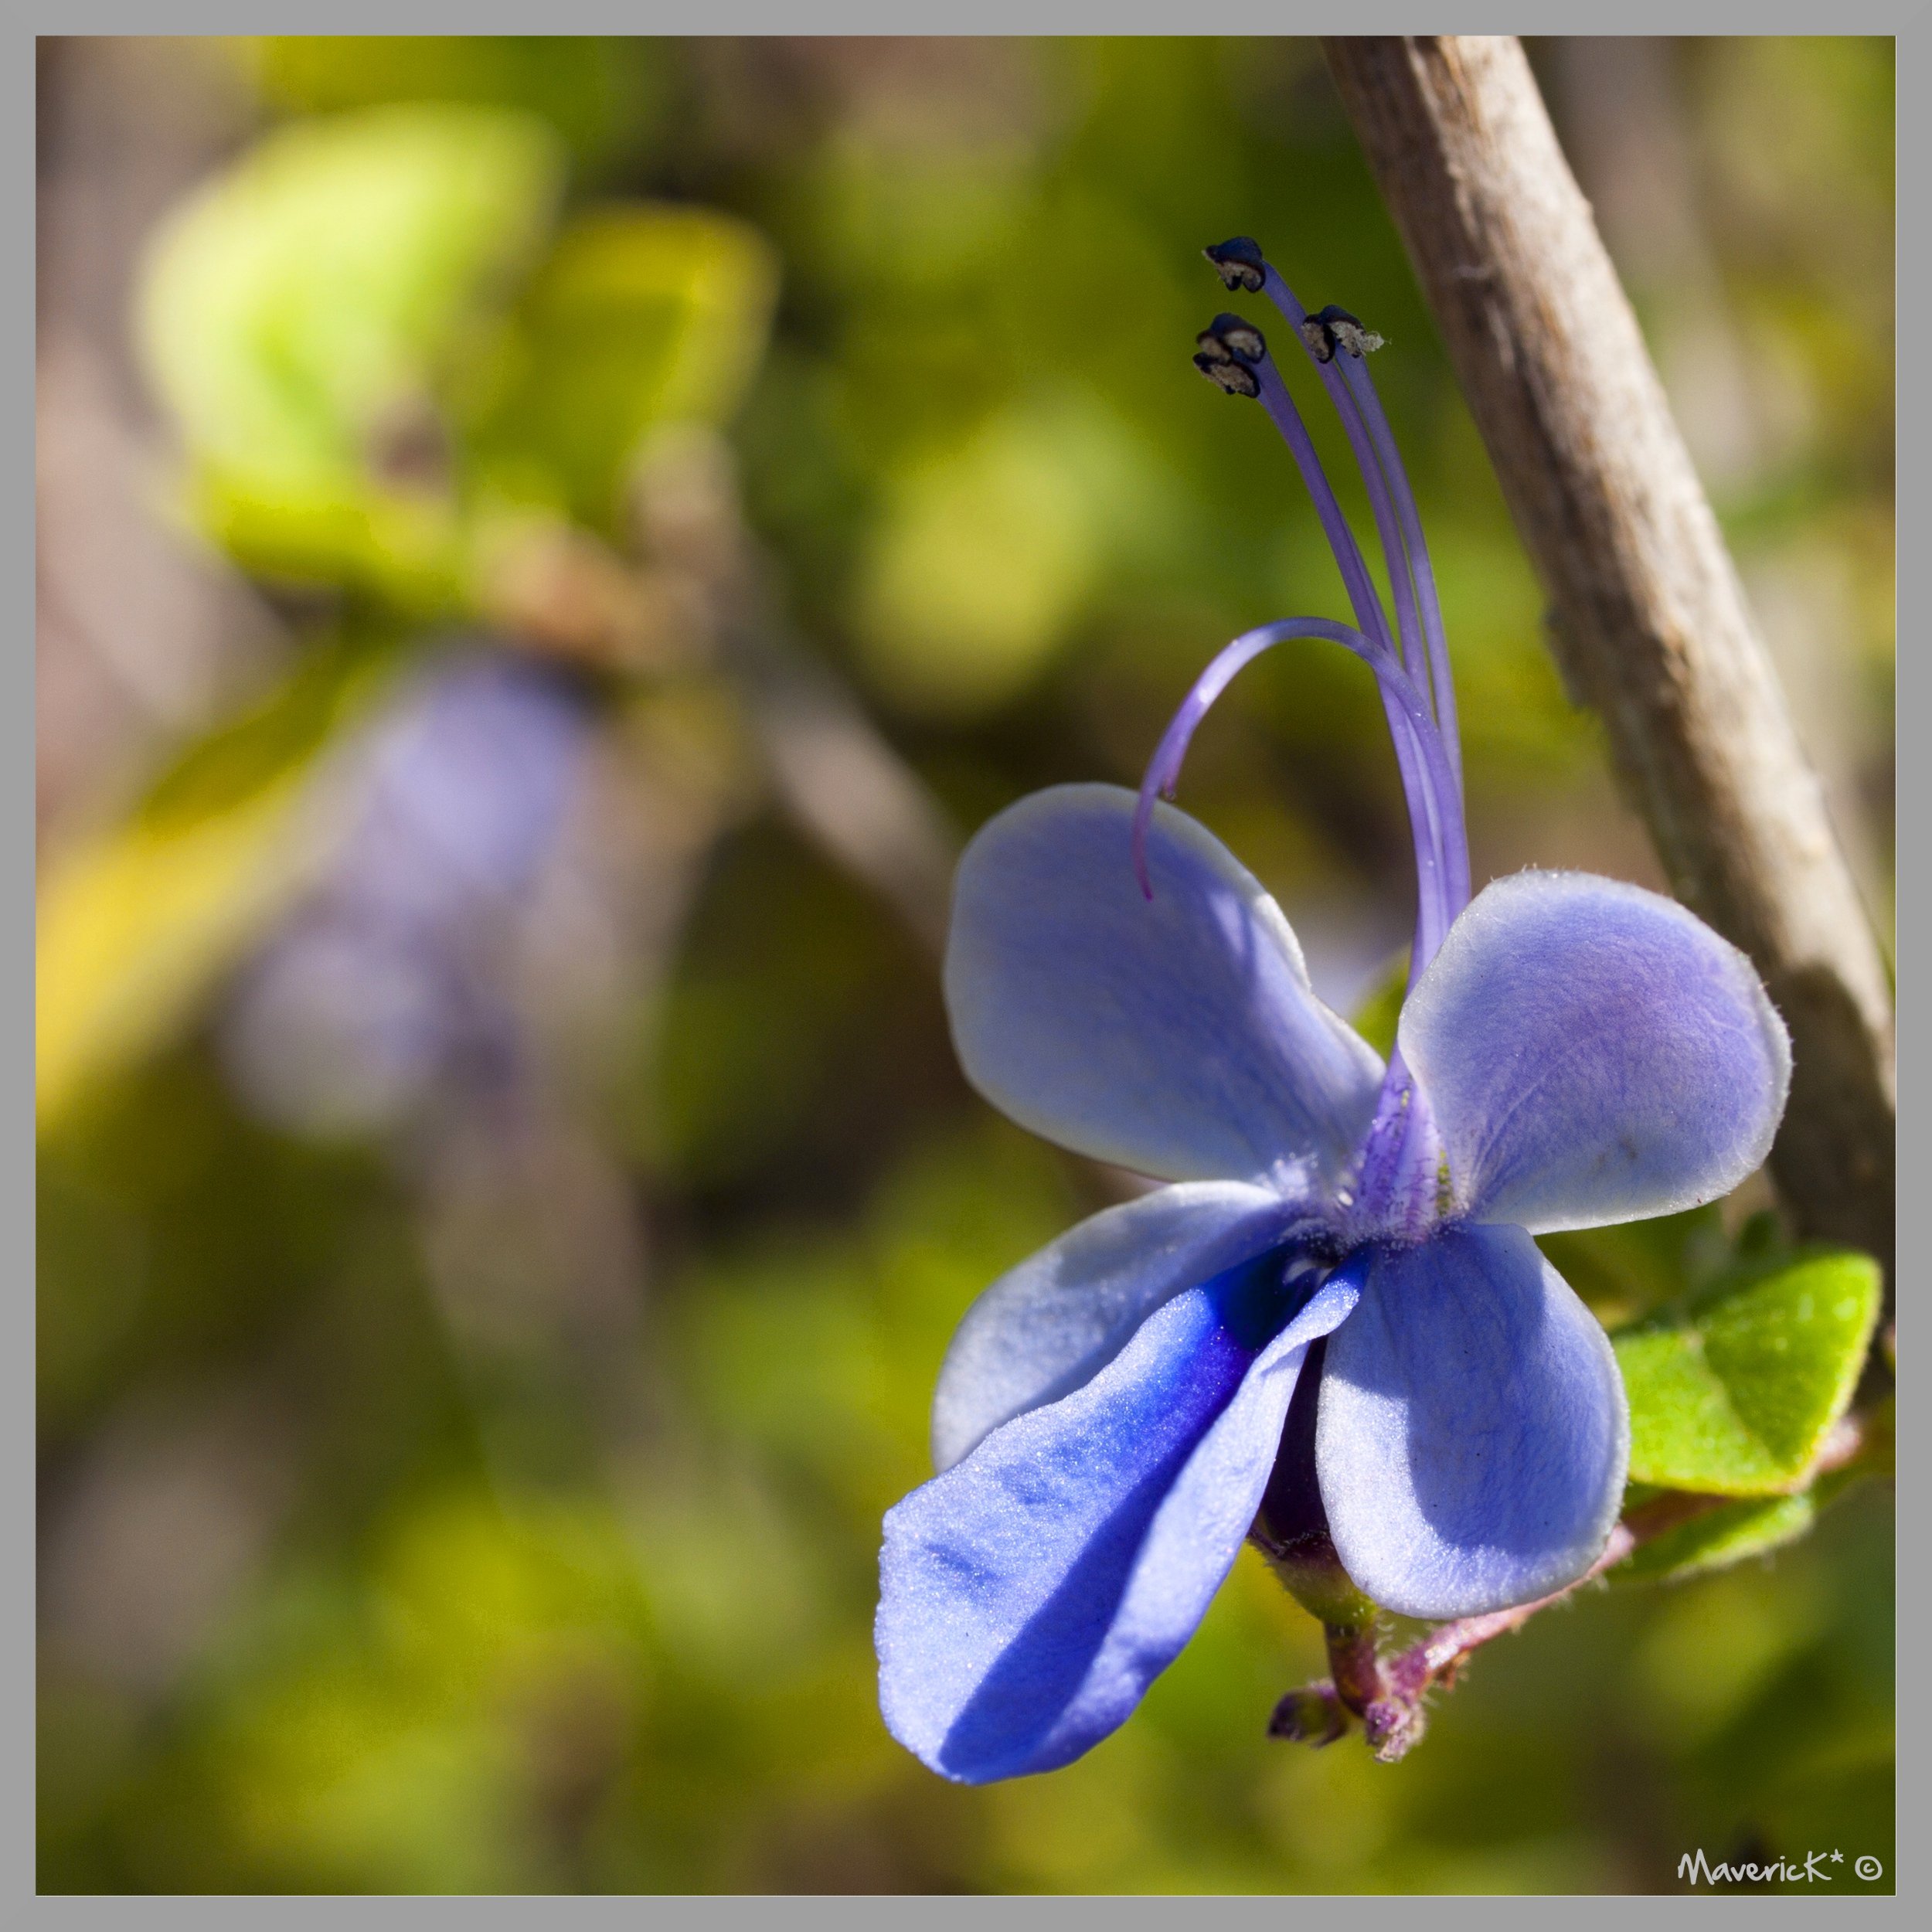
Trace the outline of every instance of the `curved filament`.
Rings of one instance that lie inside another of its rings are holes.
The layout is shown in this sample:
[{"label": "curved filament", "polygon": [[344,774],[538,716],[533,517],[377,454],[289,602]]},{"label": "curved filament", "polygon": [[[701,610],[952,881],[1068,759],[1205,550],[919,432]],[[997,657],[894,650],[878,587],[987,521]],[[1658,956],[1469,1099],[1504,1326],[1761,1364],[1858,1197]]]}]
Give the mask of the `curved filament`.
[{"label": "curved filament", "polygon": [[1387,641],[1332,620],[1304,617],[1278,621],[1244,633],[1219,652],[1195,683],[1164,733],[1143,779],[1132,828],[1132,862],[1142,893],[1150,901],[1154,895],[1146,856],[1146,837],[1156,796],[1172,798],[1189,745],[1202,718],[1241,669],[1274,645],[1298,638],[1315,638],[1342,645],[1369,665],[1378,679],[1405,794],[1417,865],[1419,902],[1409,978],[1411,985],[1433,957],[1468,896],[1468,862],[1460,794],[1426,696],[1405,671]]}]

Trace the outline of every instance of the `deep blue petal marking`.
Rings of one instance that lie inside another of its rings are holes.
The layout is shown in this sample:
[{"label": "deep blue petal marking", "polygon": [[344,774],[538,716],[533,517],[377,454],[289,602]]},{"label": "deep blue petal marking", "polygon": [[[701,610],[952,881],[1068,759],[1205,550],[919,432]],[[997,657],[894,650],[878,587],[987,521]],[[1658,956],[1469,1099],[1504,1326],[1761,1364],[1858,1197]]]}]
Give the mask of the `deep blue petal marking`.
[{"label": "deep blue petal marking", "polygon": [[935,1468],[942,1473],[968,1454],[990,1431],[1027,1410],[1060,1400],[1104,1368],[1159,1304],[1281,1243],[1291,1227],[1320,1201],[1286,1199],[1276,1191],[1240,1182],[1192,1182],[1165,1188],[1091,1216],[1001,1277],[973,1304],[958,1327],[940,1371],[933,1408],[932,1443]]},{"label": "deep blue petal marking", "polygon": [[1050,1769],[1075,1758],[1123,1721],[1151,1679],[1183,1645],[1233,1561],[1257,1505],[1306,1342],[1345,1318],[1358,1292],[1352,1281],[1331,1282],[1271,1343],[1242,1337],[1264,1263],[1176,1297],[1156,1310],[1117,1358],[1077,1393],[998,1428],[961,1463],[906,1498],[886,1517],[877,1635],[883,1711],[893,1734],[937,1772],[974,1784]]}]

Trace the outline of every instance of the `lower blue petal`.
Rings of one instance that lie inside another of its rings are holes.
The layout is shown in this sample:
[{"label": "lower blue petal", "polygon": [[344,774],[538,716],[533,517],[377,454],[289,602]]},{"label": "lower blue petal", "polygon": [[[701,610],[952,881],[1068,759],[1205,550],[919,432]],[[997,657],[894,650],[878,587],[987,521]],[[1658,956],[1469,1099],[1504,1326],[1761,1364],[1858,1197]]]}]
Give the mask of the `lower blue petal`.
[{"label": "lower blue petal", "polygon": [[1179,1296],[1155,1311],[1114,1361],[1075,1393],[998,1427],[964,1460],[906,1498],[886,1515],[876,1631],[882,1708],[889,1730],[930,1768],[958,1781],[979,1783],[1052,1769],[1072,1760],[1117,1727],[1187,1640],[1234,1559],[1264,1489],[1307,1342],[1339,1322],[1356,1298],[1353,1283],[1331,1282],[1284,1332],[1257,1349],[1235,1304],[1247,1269]]},{"label": "lower blue petal", "polygon": [[1600,1553],[1619,1509],[1628,1457],[1628,1409],[1614,1356],[1603,1328],[1519,1227],[1466,1226],[1445,1230],[1417,1247],[1374,1253],[1359,1309],[1328,1344],[1320,1391],[1315,1453],[1321,1493],[1338,1556],[1356,1585],[1389,1610],[1420,1617],[1446,1619],[1532,1601],[1578,1579]]}]

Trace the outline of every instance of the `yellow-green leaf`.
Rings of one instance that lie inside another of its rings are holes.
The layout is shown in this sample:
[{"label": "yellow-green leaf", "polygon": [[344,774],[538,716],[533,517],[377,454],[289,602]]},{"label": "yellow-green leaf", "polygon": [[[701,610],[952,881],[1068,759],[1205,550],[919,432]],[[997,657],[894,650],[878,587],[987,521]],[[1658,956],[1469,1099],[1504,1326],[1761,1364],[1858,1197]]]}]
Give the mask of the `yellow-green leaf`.
[{"label": "yellow-green leaf", "polygon": [[410,104],[299,122],[270,134],[179,208],[156,236],[146,264],[138,304],[139,336],[150,378],[179,424],[191,464],[190,501],[213,535],[252,566],[291,576],[413,587],[450,579],[455,526],[434,482],[407,481],[414,442],[434,439],[436,394],[547,226],[562,168],[556,140],[539,121],[510,111],[452,104]]},{"label": "yellow-green leaf", "polygon": [[285,109],[308,113],[338,111],[393,100],[464,100],[519,107],[540,115],[561,134],[580,161],[635,145],[641,131],[648,134],[658,87],[652,81],[663,56],[652,43],[628,36],[396,35],[265,36],[235,45],[261,92]]},{"label": "yellow-green leaf", "polygon": [[1879,1311],[1883,1281],[1876,1264],[1860,1253],[1817,1250],[1747,1265],[1723,1276],[1691,1301],[1665,1309],[1612,1338],[1631,1401],[1631,1480],[1679,1489],[1746,1497],[1789,1492],[1802,1484],[1826,1433],[1845,1410],[1857,1379]]},{"label": "yellow-green leaf", "polygon": [[940,719],[971,718],[1012,700],[1041,674],[1075,631],[1114,556],[1141,536],[1141,509],[1154,488],[1143,448],[1107,405],[1080,390],[1046,392],[998,410],[951,450],[917,454],[890,481],[857,586],[857,641],[871,681],[902,710]]},{"label": "yellow-green leaf", "polygon": [[94,1079],[155,1047],[192,1017],[209,987],[311,878],[325,849],[314,818],[299,808],[318,750],[375,689],[380,665],[366,654],[339,647],[318,652],[277,693],[247,717],[205,740],[166,775],[130,821],[64,853],[48,867],[38,894],[36,928],[36,1114],[42,1129],[53,1126]]}]

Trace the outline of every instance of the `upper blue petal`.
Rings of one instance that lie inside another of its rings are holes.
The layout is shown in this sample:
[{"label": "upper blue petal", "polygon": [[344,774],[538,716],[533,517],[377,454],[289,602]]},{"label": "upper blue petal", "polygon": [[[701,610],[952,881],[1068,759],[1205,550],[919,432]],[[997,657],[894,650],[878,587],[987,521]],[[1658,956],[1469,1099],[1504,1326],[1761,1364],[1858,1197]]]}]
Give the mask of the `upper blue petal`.
[{"label": "upper blue petal", "polygon": [[1577,1580],[1600,1555],[1620,1506],[1629,1451],[1628,1405],[1614,1353],[1600,1325],[1519,1227],[1448,1227],[1416,1247],[1375,1252],[1359,1308],[1328,1342],[1319,1394],[1315,1454],[1321,1492],[1338,1555],[1356,1585],[1389,1609],[1419,1617],[1458,1617],[1533,1600]]},{"label": "upper blue petal", "polygon": [[971,1306],[956,1332],[938,1377],[932,1423],[933,1460],[941,1473],[965,1457],[991,1430],[1026,1411],[1059,1400],[1086,1382],[1114,1358],[1157,1305],[1274,1245],[1301,1208],[1274,1190],[1240,1182],[1202,1182],[1169,1186],[1093,1216],[1001,1277]]},{"label": "upper blue petal", "polygon": [[1233,1562],[1260,1499],[1306,1345],[1354,1306],[1355,1286],[1338,1281],[1323,1290],[1288,1328],[1257,1353],[1216,1285],[1189,1291],[1156,1308],[1120,1354],[1080,1391],[997,1428],[966,1460],[908,1496],[886,1516],[876,1631],[882,1711],[891,1733],[936,1772],[974,1784],[1051,1769],[1073,1760],[1117,1726],[1191,1634]]},{"label": "upper blue petal", "polygon": [[1074,784],[1029,796],[988,822],[971,843],[957,872],[944,984],[955,1041],[967,1076],[989,1100],[1020,1124],[1077,1151],[1165,1179],[1257,1179],[1311,1161],[1325,1182],[1338,1180],[1372,1117],[1383,1068],[1379,1056],[1313,994],[1298,942],[1271,898],[1209,832],[1170,808],[1157,808],[1147,843],[1153,900],[1141,893],[1130,863],[1134,794],[1114,787]]},{"label": "upper blue petal", "polygon": [[1764,1161],[1781,1116],[1791,1076],[1787,1035],[1747,957],[1674,901],[1628,884],[1575,872],[1526,872],[1492,883],[1464,912],[1404,1004],[1398,1035],[1402,1055],[1424,1087],[1446,1148],[1456,1206],[1476,1219],[1516,1223],[1536,1233],[1589,1226],[1679,1211],[1725,1194]]}]

